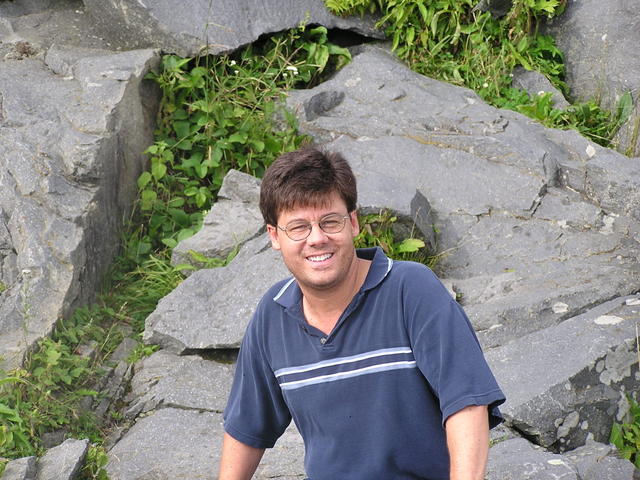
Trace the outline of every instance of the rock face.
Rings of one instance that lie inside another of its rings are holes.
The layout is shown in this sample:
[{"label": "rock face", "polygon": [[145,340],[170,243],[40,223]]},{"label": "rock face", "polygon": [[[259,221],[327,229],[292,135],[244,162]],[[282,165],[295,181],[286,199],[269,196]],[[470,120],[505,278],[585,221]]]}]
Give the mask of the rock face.
[{"label": "rock face", "polygon": [[36,340],[49,333],[57,319],[69,313],[71,308],[89,300],[118,247],[123,220],[137,194],[136,180],[144,165],[143,150],[151,141],[155,103],[154,90],[144,85],[143,75],[158,62],[158,54],[151,50],[112,53],[54,46],[29,58],[2,61],[0,71],[0,282],[0,350],[9,367],[20,363],[25,350]]},{"label": "rock face", "polygon": [[374,28],[374,21],[355,18],[341,18],[330,14],[321,0],[192,0],[180,3],[180,15],[176,15],[177,4],[173,1],[164,0],[145,3],[131,0],[83,0],[87,10],[95,19],[102,34],[114,45],[125,45],[129,48],[160,48],[165,52],[176,53],[182,56],[194,56],[206,50],[210,53],[226,53],[257,40],[260,35],[294,28],[302,24],[319,24],[331,28],[339,28],[383,39],[383,34]]},{"label": "rock face", "polygon": [[627,0],[614,0],[606,2],[596,0],[566,1],[566,10],[562,15],[549,22],[545,31],[554,37],[565,56],[566,80],[570,87],[572,96],[582,101],[593,99],[600,100],[605,108],[614,111],[618,100],[622,94],[628,91],[632,94],[636,107],[631,118],[622,128],[618,139],[621,151],[629,150],[640,156],[640,139],[638,135],[640,127],[640,115],[638,99],[640,92],[640,58],[637,54],[637,46],[640,42],[640,18],[637,14],[637,3]]}]

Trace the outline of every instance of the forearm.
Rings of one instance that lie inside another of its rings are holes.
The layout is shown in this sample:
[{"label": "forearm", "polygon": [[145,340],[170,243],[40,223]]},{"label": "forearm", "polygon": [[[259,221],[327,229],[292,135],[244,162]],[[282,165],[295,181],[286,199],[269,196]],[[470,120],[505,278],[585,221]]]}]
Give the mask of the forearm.
[{"label": "forearm", "polygon": [[450,416],[445,424],[450,461],[450,480],[483,480],[488,457],[489,435],[488,415],[486,406],[469,406]]},{"label": "forearm", "polygon": [[258,449],[247,445],[237,440],[225,432],[223,439],[223,443],[220,464],[218,480],[250,480],[256,469],[264,453],[264,449]]}]

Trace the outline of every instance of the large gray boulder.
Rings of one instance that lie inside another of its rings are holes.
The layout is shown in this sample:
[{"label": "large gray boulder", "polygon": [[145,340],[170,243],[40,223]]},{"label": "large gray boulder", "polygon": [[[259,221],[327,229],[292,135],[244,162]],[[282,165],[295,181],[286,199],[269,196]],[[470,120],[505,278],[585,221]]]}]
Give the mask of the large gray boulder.
[{"label": "large gray boulder", "polygon": [[640,18],[638,14],[638,6],[635,2],[627,0],[612,0],[605,2],[597,0],[566,1],[566,9],[563,14],[549,21],[545,30],[555,38],[558,45],[564,54],[566,69],[566,79],[574,99],[582,101],[593,99],[600,102],[607,109],[614,112],[620,96],[631,91],[636,107],[631,118],[623,127],[618,139],[621,152],[629,150],[640,156],[640,138],[638,134],[640,127],[640,115],[638,99],[640,92],[640,58],[637,53],[637,47],[640,42]]},{"label": "large gray boulder", "polygon": [[[234,366],[194,356],[179,356],[160,350],[137,364],[129,399],[128,417],[136,422],[132,427],[109,452],[108,472],[111,480],[130,480],[145,478],[160,480],[214,478],[217,471],[223,432],[222,423],[222,413],[231,388]],[[279,440],[275,448],[267,452],[254,479],[276,478],[295,479],[304,478],[303,456],[304,452],[301,437],[292,425]]]},{"label": "large gray boulder", "polygon": [[[191,0],[177,4],[173,1],[164,0],[144,3],[132,0],[84,0],[87,12],[95,19],[98,28],[108,42],[126,48],[159,48],[168,53],[175,53],[182,56],[194,56],[201,53],[226,53],[257,40],[261,35],[298,27],[302,24],[319,24],[331,28],[351,30],[361,34],[382,38],[383,34],[375,29],[373,20],[354,17],[344,18],[330,14],[321,0]],[[177,6],[181,14],[176,15]]]},{"label": "large gray boulder", "polygon": [[118,247],[123,221],[137,195],[136,179],[146,164],[142,152],[151,142],[156,102],[155,90],[143,80],[144,75],[158,64],[158,53],[149,49],[116,54],[55,46],[30,58],[0,60],[0,353],[5,359],[4,367],[17,367],[28,347],[50,332],[57,319],[66,315],[75,307],[90,300]]},{"label": "large gray boulder", "polygon": [[501,409],[508,425],[535,441],[539,445],[559,451],[570,450],[585,444],[588,438],[607,443],[613,421],[622,422],[629,410],[627,393],[638,391],[639,386],[636,344],[636,323],[640,318],[639,297],[631,296],[612,300],[552,327],[526,335],[503,346],[488,351],[486,356],[508,399]]}]

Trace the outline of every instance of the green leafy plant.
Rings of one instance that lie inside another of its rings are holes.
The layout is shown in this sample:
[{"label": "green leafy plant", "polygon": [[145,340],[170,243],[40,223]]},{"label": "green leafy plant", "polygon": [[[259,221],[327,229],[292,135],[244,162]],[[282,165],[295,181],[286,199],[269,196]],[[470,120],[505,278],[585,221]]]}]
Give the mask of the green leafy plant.
[{"label": "green leafy plant", "polygon": [[400,228],[397,217],[387,210],[383,210],[376,214],[359,215],[360,230],[353,243],[357,248],[376,247],[381,247],[390,258],[401,260],[410,260],[420,262],[432,268],[436,265],[436,256],[430,255],[423,240],[417,236],[414,228],[406,236],[406,229]]},{"label": "green leafy plant", "polygon": [[302,28],[268,38],[231,56],[190,58],[182,58],[172,55],[164,56],[160,73],[150,75],[162,89],[161,113],[155,143],[145,151],[150,157],[150,170],[143,173],[137,181],[140,192],[140,210],[144,219],[144,228],[139,231],[138,240],[130,242],[129,249],[132,257],[143,255],[163,246],[172,248],[180,241],[194,234],[202,226],[202,212],[210,207],[226,173],[233,168],[260,177],[268,165],[281,153],[298,147],[305,138],[296,134],[294,117],[278,105],[285,89],[311,85],[319,80],[323,71],[339,67],[351,58],[348,50],[329,43],[326,28],[319,27],[311,29]]},{"label": "green leafy plant", "polygon": [[88,450],[85,460],[85,464],[80,473],[78,479],[81,480],[109,480],[109,479],[106,469],[104,468],[107,464],[108,460],[107,454],[103,447],[95,445],[91,445]]},{"label": "green leafy plant", "polygon": [[621,99],[621,109],[611,115],[593,102],[578,104],[562,112],[554,110],[548,98],[530,98],[525,92],[512,88],[512,72],[517,65],[544,74],[552,83],[566,94],[568,89],[564,81],[564,58],[552,37],[539,34],[537,28],[539,18],[559,15],[564,9],[566,0],[514,0],[508,13],[502,18],[493,18],[489,12],[482,12],[476,9],[477,0],[325,0],[326,5],[337,14],[358,14],[372,10],[378,11],[381,16],[378,26],[384,30],[398,56],[407,62],[413,70],[428,76],[473,89],[486,101],[496,106],[516,110],[555,128],[574,128],[601,145],[609,146],[622,122],[618,121],[629,116],[627,98]]},{"label": "green leafy plant", "polygon": [[629,413],[630,419],[629,423],[614,423],[610,436],[610,442],[615,445],[622,457],[631,461],[638,468],[640,468],[640,406],[633,398],[629,398],[630,409]]}]

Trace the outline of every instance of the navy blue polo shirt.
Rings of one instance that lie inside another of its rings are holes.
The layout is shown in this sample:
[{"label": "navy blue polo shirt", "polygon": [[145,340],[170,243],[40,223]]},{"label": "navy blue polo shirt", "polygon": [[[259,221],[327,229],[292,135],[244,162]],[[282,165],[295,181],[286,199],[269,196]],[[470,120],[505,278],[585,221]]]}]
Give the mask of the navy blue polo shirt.
[{"label": "navy blue polo shirt", "polygon": [[489,405],[490,427],[502,421],[497,407],[505,398],[486,363],[473,329],[464,312],[428,268],[418,263],[389,260],[380,249],[361,249],[357,256],[372,260],[366,280],[329,335],[308,324],[303,316],[301,291],[294,279],[285,280],[272,287],[262,299],[248,327],[241,346],[232,390],[224,415],[226,432],[241,442],[257,448],[271,448],[293,418],[305,444],[305,468],[310,480],[418,479],[443,480],[450,478],[444,423],[449,416],[469,405]]}]

